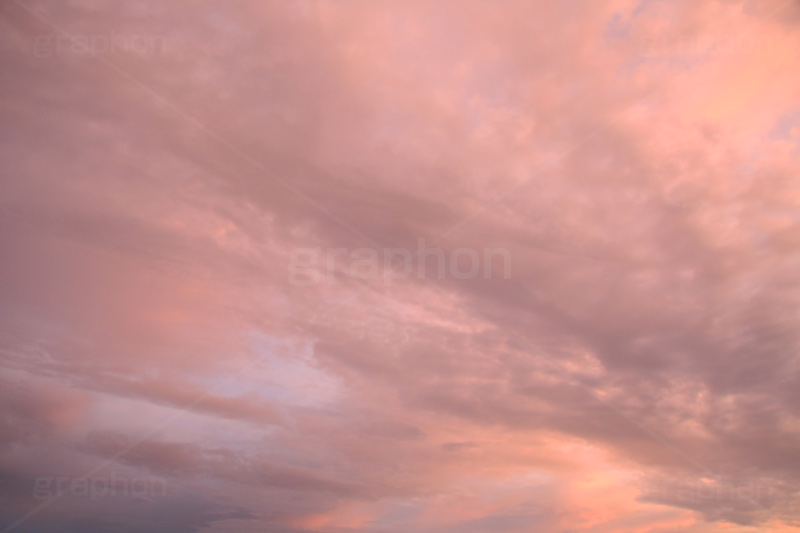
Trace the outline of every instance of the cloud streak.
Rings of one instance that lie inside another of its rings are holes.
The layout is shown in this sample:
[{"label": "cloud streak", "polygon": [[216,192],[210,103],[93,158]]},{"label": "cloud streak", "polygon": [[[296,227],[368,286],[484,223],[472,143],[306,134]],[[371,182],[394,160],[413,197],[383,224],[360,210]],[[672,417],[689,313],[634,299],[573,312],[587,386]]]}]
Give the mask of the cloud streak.
[{"label": "cloud streak", "polygon": [[[799,79],[796,73],[800,10],[795,2],[708,2],[610,0],[546,5],[520,1],[348,2],[145,2],[126,6],[98,0],[30,1],[0,6],[0,56],[7,74],[0,82],[0,156],[4,162],[0,226],[0,491],[0,524],[8,531],[158,531],[395,532],[568,531],[613,532],[789,530],[798,526],[797,312]],[[292,269],[301,251],[320,250],[316,283],[298,283]],[[471,253],[501,249],[502,266],[469,277]],[[396,254],[364,276],[356,250]],[[434,256],[419,252],[420,238],[448,261],[441,276]],[[396,276],[406,253],[415,275]],[[89,490],[102,484],[123,487],[113,495]],[[124,491],[135,483],[166,490]]]}]

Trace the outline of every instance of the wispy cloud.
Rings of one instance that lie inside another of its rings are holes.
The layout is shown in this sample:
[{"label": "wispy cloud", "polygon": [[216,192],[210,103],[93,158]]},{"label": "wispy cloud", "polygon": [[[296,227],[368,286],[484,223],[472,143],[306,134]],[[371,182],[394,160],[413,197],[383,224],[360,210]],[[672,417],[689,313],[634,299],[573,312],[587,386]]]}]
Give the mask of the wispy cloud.
[{"label": "wispy cloud", "polygon": [[796,527],[800,433],[797,348],[800,191],[798,187],[800,7],[794,2],[613,0],[552,3],[463,1],[139,2],[21,0],[0,5],[0,155],[3,165],[0,211],[0,524],[9,531],[357,531],[384,532],[573,531],[612,532],[789,530]]}]

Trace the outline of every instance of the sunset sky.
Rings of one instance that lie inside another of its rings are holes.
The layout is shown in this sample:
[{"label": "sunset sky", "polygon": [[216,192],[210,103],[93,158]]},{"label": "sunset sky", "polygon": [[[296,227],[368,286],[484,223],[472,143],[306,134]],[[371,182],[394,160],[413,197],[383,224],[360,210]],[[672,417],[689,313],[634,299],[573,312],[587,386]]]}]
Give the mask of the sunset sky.
[{"label": "sunset sky", "polygon": [[1,0],[0,19],[0,532],[548,533],[775,533],[800,529],[800,1],[787,0]]}]

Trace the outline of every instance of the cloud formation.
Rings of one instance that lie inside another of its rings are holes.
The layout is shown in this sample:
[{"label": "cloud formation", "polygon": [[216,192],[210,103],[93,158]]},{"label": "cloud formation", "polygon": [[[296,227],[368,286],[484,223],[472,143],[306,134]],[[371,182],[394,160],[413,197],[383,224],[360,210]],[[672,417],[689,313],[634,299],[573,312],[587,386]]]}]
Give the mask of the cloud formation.
[{"label": "cloud formation", "polygon": [[[586,0],[545,4],[513,0],[347,1],[138,2],[19,0],[0,5],[2,200],[0,204],[0,524],[9,531],[524,532],[788,531],[800,525],[798,342],[800,189],[798,185],[800,4],[789,1]],[[379,276],[359,276],[357,249],[407,251],[415,276],[400,277],[384,262]],[[508,275],[469,276],[471,252],[500,249],[510,258]],[[325,250],[315,283],[297,283],[290,271],[298,250]],[[453,262],[440,277],[435,256],[418,256],[420,238]]]}]

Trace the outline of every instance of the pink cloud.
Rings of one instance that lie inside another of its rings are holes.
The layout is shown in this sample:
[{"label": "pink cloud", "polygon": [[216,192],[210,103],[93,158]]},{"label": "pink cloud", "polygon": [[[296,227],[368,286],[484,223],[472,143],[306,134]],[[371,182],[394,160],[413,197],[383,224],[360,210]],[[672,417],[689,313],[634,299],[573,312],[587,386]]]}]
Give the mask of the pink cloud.
[{"label": "pink cloud", "polygon": [[[82,531],[120,526],[143,531],[568,531],[614,532],[787,530],[796,526],[798,395],[796,387],[798,164],[798,6],[791,2],[617,0],[540,5],[525,1],[344,2],[142,3],[125,7],[98,0],[62,3],[38,0],[0,7],[0,55],[9,75],[0,80],[4,195],[0,207],[0,470],[0,524],[18,531]],[[75,489],[113,477],[119,482],[165,483],[164,493],[88,497]],[[412,269],[381,263],[375,276],[356,275],[353,250],[392,251]],[[508,275],[462,275],[487,248],[510,257]],[[325,275],[310,284],[295,283],[292,262],[304,251],[318,262],[302,267]],[[420,238],[437,251],[418,264]],[[437,276],[439,251],[446,274]]]}]

